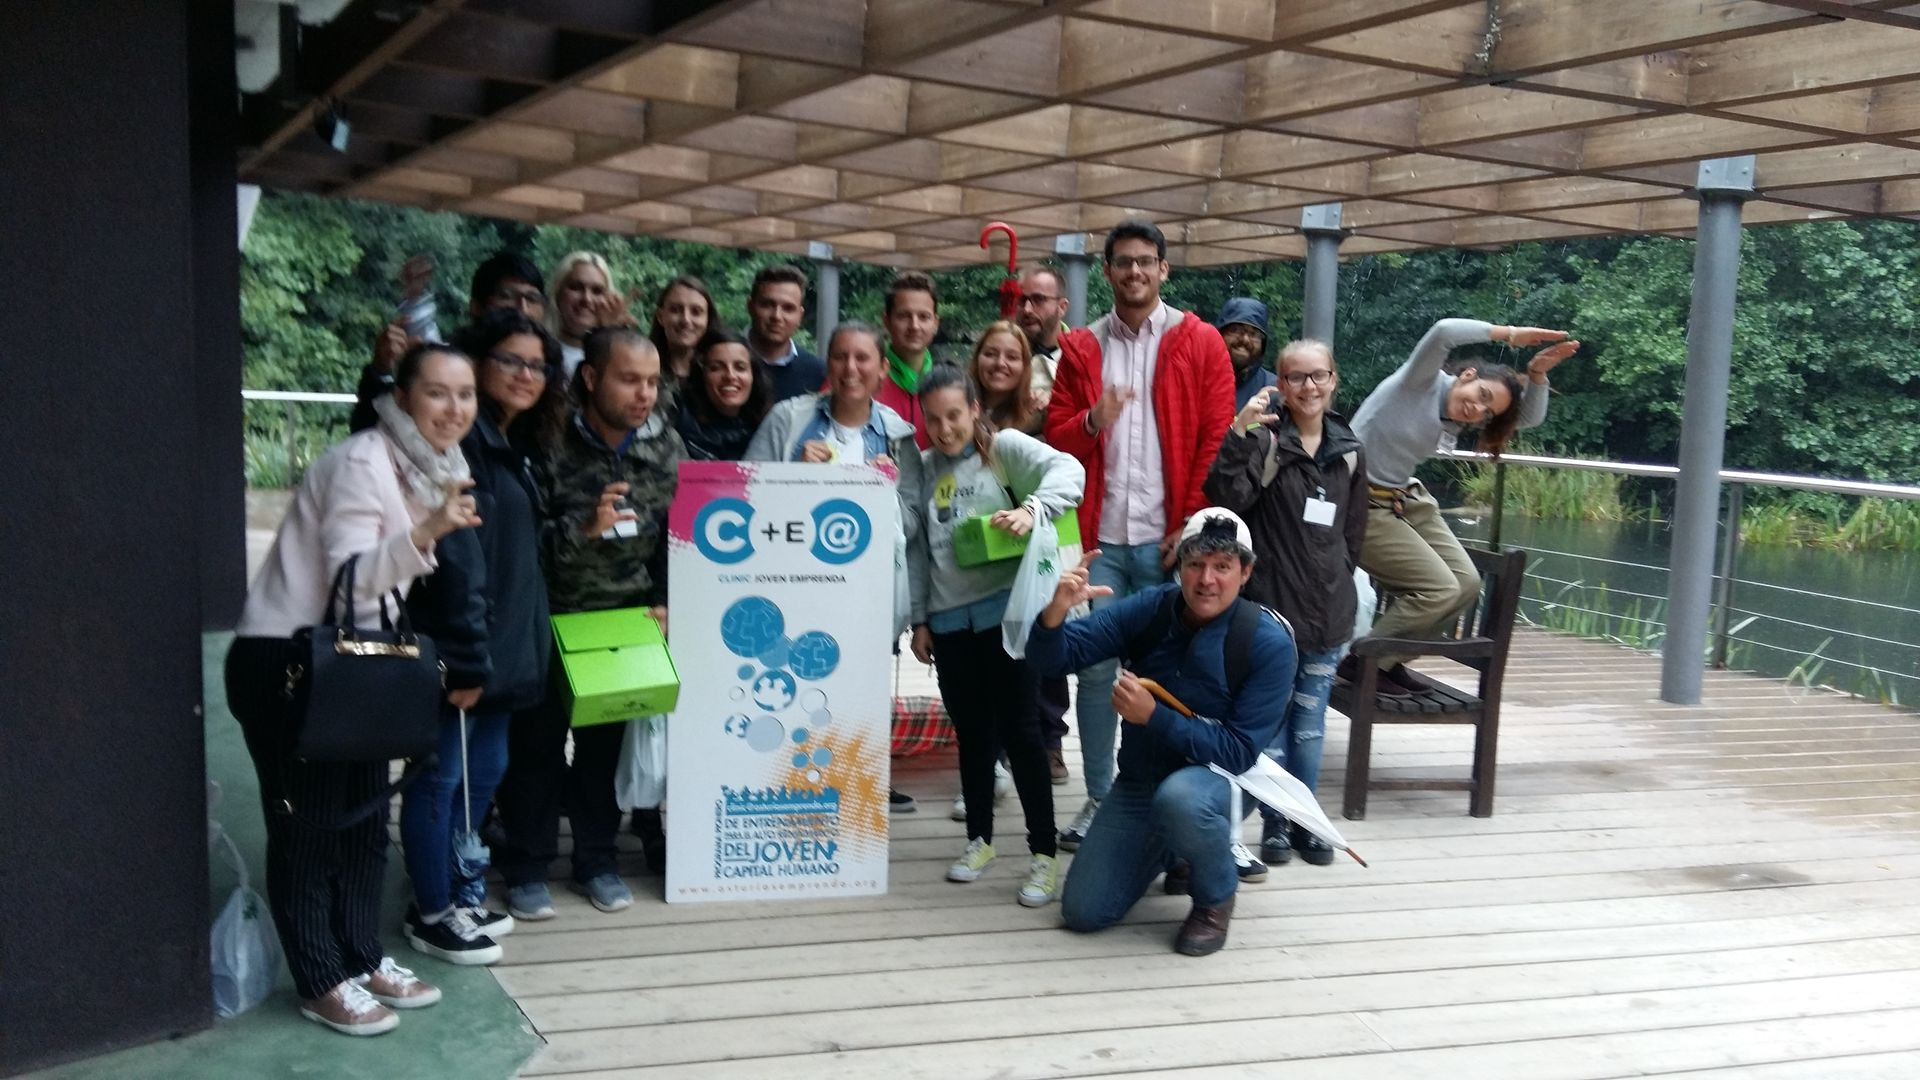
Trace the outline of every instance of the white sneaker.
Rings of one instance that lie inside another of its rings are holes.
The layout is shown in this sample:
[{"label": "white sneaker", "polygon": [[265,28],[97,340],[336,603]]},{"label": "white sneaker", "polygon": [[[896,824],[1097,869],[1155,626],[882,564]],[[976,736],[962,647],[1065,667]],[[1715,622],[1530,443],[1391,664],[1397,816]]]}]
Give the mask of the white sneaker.
[{"label": "white sneaker", "polygon": [[1014,780],[1012,774],[1005,765],[996,760],[995,767],[994,797],[996,804],[1006,799],[1014,790]]},{"label": "white sneaker", "polygon": [[968,819],[964,794],[955,796],[950,813],[951,820],[963,823]]},{"label": "white sneaker", "polygon": [[1061,850],[1076,851],[1084,840],[1100,804],[1100,800],[1089,797],[1085,802],[1068,827],[1060,833],[1057,843]]},{"label": "white sneaker", "polygon": [[353,982],[382,1004],[394,1009],[423,1008],[437,1003],[443,998],[440,989],[422,981],[409,969],[399,965],[390,957],[383,957],[380,967],[373,972],[356,978]]}]

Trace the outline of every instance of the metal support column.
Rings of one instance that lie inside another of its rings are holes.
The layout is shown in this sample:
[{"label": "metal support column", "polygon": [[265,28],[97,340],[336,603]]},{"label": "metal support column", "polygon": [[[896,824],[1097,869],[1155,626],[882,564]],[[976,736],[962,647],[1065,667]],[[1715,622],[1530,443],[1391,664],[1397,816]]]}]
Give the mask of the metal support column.
[{"label": "metal support column", "polygon": [[815,327],[815,350],[824,355],[832,330],[840,323],[840,271],[831,244],[814,241],[809,243],[808,255],[815,267],[816,320]]},{"label": "metal support column", "polygon": [[1661,699],[1669,703],[1693,705],[1700,701],[1711,606],[1727,406],[1735,295],[1740,254],[1742,202],[1753,195],[1754,158],[1748,156],[1700,162],[1697,175],[1698,219],[1692,300],[1688,325],[1687,370],[1671,550],[1667,621],[1662,660]]},{"label": "metal support column", "polygon": [[1087,252],[1087,236],[1083,232],[1057,236],[1055,242],[1055,252],[1062,270],[1064,292],[1069,303],[1065,321],[1069,327],[1084,327],[1089,321],[1087,294],[1091,257]]},{"label": "metal support column", "polygon": [[1335,331],[1334,323],[1338,272],[1338,248],[1346,234],[1341,225],[1342,203],[1329,203],[1304,207],[1302,211],[1301,230],[1307,239],[1302,337],[1333,344]]}]

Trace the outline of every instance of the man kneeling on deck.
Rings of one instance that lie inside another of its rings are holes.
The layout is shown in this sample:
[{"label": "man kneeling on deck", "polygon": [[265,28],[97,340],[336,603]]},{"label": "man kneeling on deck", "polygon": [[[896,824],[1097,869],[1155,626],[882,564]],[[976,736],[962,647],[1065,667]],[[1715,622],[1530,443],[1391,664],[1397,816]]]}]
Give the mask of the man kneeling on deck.
[{"label": "man kneeling on deck", "polygon": [[[1207,765],[1241,774],[1274,738],[1290,697],[1297,657],[1292,632],[1278,616],[1239,596],[1255,561],[1248,526],[1229,510],[1203,508],[1187,522],[1176,550],[1178,582],[1151,588],[1068,624],[1070,609],[1108,591],[1087,582],[1094,551],[1062,576],[1055,594],[1034,625],[1026,658],[1043,673],[1064,673],[1117,657],[1126,667],[1112,690],[1112,704],[1124,722],[1116,779],[1073,860],[1061,904],[1066,927],[1076,931],[1096,931],[1119,922],[1160,873],[1168,871],[1170,893],[1184,881],[1193,905],[1173,944],[1180,953],[1201,957],[1225,945],[1238,877],[1229,844],[1240,823],[1229,819],[1229,781]],[[1184,712],[1153,696],[1148,680],[1186,708]]]}]

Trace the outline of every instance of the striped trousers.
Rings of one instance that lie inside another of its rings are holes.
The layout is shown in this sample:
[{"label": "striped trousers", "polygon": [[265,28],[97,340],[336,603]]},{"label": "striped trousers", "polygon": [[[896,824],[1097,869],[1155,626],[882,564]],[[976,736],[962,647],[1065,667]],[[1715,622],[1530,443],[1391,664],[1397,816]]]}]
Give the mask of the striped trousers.
[{"label": "striped trousers", "polygon": [[[387,763],[308,763],[292,759],[287,750],[288,719],[283,696],[286,664],[295,657],[289,642],[283,639],[236,638],[224,668],[229,708],[240,724],[258,776],[267,834],[266,880],[269,905],[298,994],[305,1000],[321,997],[340,983],[376,970],[383,956],[379,924],[388,839],[387,814],[378,812],[340,829],[323,829],[307,822],[331,822],[377,795],[387,781]],[[295,812],[284,812],[283,799]]]}]

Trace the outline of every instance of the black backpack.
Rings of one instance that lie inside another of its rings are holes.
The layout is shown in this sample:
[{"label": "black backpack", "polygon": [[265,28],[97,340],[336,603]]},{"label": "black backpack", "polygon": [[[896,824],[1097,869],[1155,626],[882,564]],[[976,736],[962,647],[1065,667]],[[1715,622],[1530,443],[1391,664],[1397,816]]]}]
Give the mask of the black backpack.
[{"label": "black backpack", "polygon": [[[1262,605],[1243,599],[1231,610],[1224,648],[1224,671],[1230,697],[1237,697],[1252,671],[1252,650],[1261,620],[1268,617],[1287,626],[1284,617]],[[1123,658],[1129,665],[1138,664],[1172,629],[1179,592],[1171,590],[1146,625],[1128,640]]]}]

